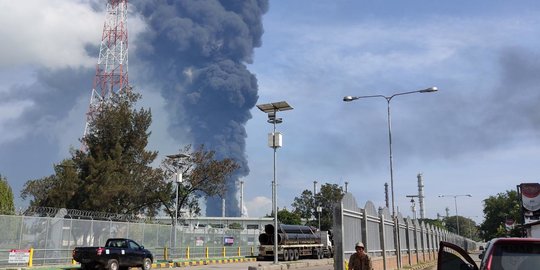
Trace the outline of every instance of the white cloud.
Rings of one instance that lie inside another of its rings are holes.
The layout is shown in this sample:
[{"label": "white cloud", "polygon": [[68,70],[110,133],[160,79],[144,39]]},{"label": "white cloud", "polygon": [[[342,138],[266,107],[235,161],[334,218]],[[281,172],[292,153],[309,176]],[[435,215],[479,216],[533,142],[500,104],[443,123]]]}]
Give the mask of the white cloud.
[{"label": "white cloud", "polygon": [[4,38],[0,45],[0,52],[1,56],[0,67],[4,68],[29,64],[36,64],[53,68],[69,66],[74,67],[95,65],[95,56],[88,56],[84,49],[85,44],[96,44],[99,40],[104,18],[103,14],[92,11],[85,2],[66,0],[53,0],[43,1],[39,0],[13,1],[4,0],[0,4],[0,35]]},{"label": "white cloud", "polygon": [[263,217],[268,214],[271,213],[272,205],[272,201],[270,198],[262,196],[257,196],[250,200],[245,203],[245,208],[247,208],[247,213],[249,213],[248,217]]},{"label": "white cloud", "polygon": [[[93,67],[97,63],[98,51],[88,54],[85,50],[85,46],[90,45],[99,46],[105,18],[105,12],[97,12],[90,8],[91,1],[55,0],[30,0],[22,1],[0,0],[0,34],[3,38],[0,44],[0,69],[24,65],[37,65],[50,68],[77,67],[81,66],[88,67]],[[130,35],[134,36],[143,29],[144,25],[139,18],[129,18]],[[102,1],[104,6],[106,1]]]}]

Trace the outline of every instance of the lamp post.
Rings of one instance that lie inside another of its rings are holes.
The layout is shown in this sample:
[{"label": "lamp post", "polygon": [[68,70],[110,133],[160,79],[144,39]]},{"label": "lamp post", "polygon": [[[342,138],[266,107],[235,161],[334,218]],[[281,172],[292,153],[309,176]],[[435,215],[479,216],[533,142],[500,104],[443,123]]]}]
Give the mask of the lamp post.
[{"label": "lamp post", "polygon": [[414,91],[397,93],[390,96],[379,95],[359,96],[345,96],[342,101],[349,102],[360,99],[369,98],[378,98],[376,97],[384,98],[387,102],[387,114],[388,126],[389,148],[390,175],[391,202],[392,200],[392,216],[395,217],[395,205],[394,192],[393,169],[392,144],[391,121],[391,117],[390,102],[394,97],[404,95],[418,93],[430,93],[438,91],[438,87],[431,87],[425,89]]},{"label": "lamp post", "polygon": [[321,206],[317,206],[316,211],[317,209],[318,217],[318,228],[320,232],[321,229],[321,221],[320,216],[322,211],[322,207]]},{"label": "lamp post", "polygon": [[468,194],[464,194],[462,195],[440,195],[437,197],[453,197],[454,199],[455,205],[456,219],[457,235],[460,235],[459,219],[458,216],[457,197],[472,197],[472,195]]},{"label": "lamp post", "polygon": [[174,165],[175,167],[175,191],[176,195],[175,200],[175,218],[173,222],[174,236],[174,243],[173,247],[176,248],[177,236],[177,231],[178,213],[178,209],[179,185],[183,182],[183,178],[182,171],[179,171],[177,166],[176,160],[178,160],[184,158],[188,158],[191,156],[181,153],[177,154],[171,155],[167,155],[167,159],[168,158],[175,161]]},{"label": "lamp post", "polygon": [[269,134],[268,141],[269,147],[273,148],[273,170],[272,193],[272,200],[274,216],[274,264],[278,264],[278,228],[277,205],[277,194],[276,171],[276,156],[277,148],[282,147],[282,138],[281,133],[276,133],[276,124],[282,123],[282,118],[277,118],[277,112],[280,111],[292,110],[293,108],[285,101],[281,101],[272,103],[256,105],[260,110],[268,115],[268,119],[267,122],[273,125],[273,132]]}]

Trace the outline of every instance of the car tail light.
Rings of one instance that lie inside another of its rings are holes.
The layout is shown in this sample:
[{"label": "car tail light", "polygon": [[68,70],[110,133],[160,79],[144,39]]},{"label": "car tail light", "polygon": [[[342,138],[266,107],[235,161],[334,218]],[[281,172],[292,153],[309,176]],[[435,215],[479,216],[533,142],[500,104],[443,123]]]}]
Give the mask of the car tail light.
[{"label": "car tail light", "polygon": [[98,256],[102,255],[104,248],[100,247],[97,249],[97,254]]}]

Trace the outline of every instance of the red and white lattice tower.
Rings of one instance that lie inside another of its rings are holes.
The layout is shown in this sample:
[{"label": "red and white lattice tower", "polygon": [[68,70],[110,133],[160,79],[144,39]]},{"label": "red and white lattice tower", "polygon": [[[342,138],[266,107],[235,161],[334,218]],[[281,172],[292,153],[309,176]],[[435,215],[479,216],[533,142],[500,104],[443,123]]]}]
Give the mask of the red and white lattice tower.
[{"label": "red and white lattice tower", "polygon": [[128,43],[127,16],[128,0],[107,0],[107,10],[100,47],[99,54],[90,102],[84,134],[85,136],[90,132],[89,128],[89,124],[98,112],[99,113],[101,104],[109,99],[111,94],[129,90],[128,79]]}]

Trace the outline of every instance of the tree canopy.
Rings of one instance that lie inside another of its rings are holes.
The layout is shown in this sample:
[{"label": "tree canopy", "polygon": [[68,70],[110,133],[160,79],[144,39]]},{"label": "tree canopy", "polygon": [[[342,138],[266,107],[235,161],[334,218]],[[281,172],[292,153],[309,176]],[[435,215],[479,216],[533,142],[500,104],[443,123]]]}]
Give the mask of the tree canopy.
[{"label": "tree canopy", "polygon": [[[335,204],[340,202],[344,195],[342,187],[336,184],[331,184],[327,183],[322,185],[321,186],[319,191],[314,197],[312,192],[308,190],[304,190],[299,197],[295,197],[292,205],[294,209],[293,212],[298,214],[302,218],[309,220],[306,225],[318,227],[320,222],[320,230],[331,230],[333,223],[333,208]],[[317,207],[321,206],[321,213],[317,212]]]},{"label": "tree canopy", "polygon": [[[134,108],[137,101],[141,98],[140,94],[130,91],[112,95],[110,99],[102,103],[99,111],[89,123],[89,132],[81,140],[85,146],[85,150],[75,149],[70,150],[71,157],[54,166],[54,174],[39,179],[29,180],[22,189],[21,194],[22,199],[31,198],[30,207],[47,207],[66,208],[133,215],[144,215],[152,218],[162,209],[173,218],[175,204],[180,209],[188,209],[191,214],[196,215],[200,212],[198,200],[202,195],[211,196],[224,194],[226,178],[239,167],[233,159],[215,160],[215,151],[206,151],[203,145],[191,152],[191,146],[186,146],[181,151],[186,158],[180,159],[168,158],[163,161],[161,167],[155,169],[151,165],[157,157],[157,151],[146,150],[151,132],[148,131],[152,121],[151,110]],[[175,203],[176,188],[173,179],[174,174],[182,171],[185,182],[178,186],[179,204]]]},{"label": "tree canopy", "polygon": [[54,166],[55,174],[39,179],[31,180],[26,183],[21,193],[21,198],[32,197],[30,206],[62,207],[68,208],[134,215],[139,214],[154,216],[160,207],[164,195],[171,192],[170,186],[164,180],[163,173],[160,168],[155,169],[150,166],[157,156],[157,152],[144,150],[147,146],[150,133],[148,129],[151,123],[151,112],[142,108],[138,110],[134,109],[135,103],[140,99],[140,95],[129,90],[120,94],[113,94],[108,101],[101,104],[100,110],[89,124],[89,132],[81,140],[85,146],[85,150],[71,150],[71,159],[67,159]]},{"label": "tree canopy", "polygon": [[11,188],[6,178],[1,175],[0,176],[0,214],[7,215],[11,215],[15,213],[14,200],[13,193]]},{"label": "tree canopy", "polygon": [[497,195],[489,197],[483,201],[484,206],[484,210],[483,210],[485,218],[484,222],[480,225],[481,237],[485,240],[489,240],[496,237],[511,236],[521,236],[521,231],[516,227],[514,230],[506,231],[504,223],[508,219],[512,219],[518,222],[522,222],[520,200],[517,191],[512,190],[502,193],[498,193]]},{"label": "tree canopy", "polygon": [[[206,151],[204,145],[199,146],[196,150],[192,151],[191,144],[180,150],[179,154],[170,156],[162,162],[162,167],[167,179],[174,179],[181,175],[182,182],[178,184],[178,212],[184,209],[190,212],[189,215],[197,215],[201,212],[198,202],[200,197],[224,196],[226,189],[226,180],[239,166],[237,162],[232,159],[228,158],[220,160],[215,159],[215,151]],[[173,196],[162,201],[166,212],[172,217],[174,217],[175,211],[175,204],[176,194],[170,196]]]}]

